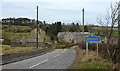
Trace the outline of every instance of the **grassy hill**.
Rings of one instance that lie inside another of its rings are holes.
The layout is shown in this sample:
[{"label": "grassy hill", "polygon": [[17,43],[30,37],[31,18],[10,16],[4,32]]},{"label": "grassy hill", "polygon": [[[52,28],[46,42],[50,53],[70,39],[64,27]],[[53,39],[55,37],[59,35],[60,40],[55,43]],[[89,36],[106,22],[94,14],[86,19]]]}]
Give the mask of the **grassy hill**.
[{"label": "grassy hill", "polygon": [[10,25],[2,25],[2,30],[4,30],[6,32],[12,32],[16,33],[23,32],[30,32],[31,30],[32,29],[28,26],[24,26],[14,25],[8,26]]},{"label": "grassy hill", "polygon": [[[27,26],[13,25],[8,26],[10,25],[2,25],[2,38],[6,41],[7,41],[12,37],[29,37],[30,35],[30,33],[32,29],[31,27]],[[8,43],[10,42],[5,42]]]}]

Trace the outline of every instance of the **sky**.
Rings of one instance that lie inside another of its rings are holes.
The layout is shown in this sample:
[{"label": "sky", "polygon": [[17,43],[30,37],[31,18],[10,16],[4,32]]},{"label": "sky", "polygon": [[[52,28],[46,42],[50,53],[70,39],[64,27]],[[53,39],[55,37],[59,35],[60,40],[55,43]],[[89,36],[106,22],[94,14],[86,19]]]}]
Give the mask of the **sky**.
[{"label": "sky", "polygon": [[2,0],[2,18],[14,17],[15,18],[24,17],[32,19],[36,19],[36,8],[37,10],[36,6],[39,6],[39,13],[38,11],[39,16],[39,20],[43,21],[44,20],[48,23],[52,23],[58,21],[63,21],[61,22],[68,24],[66,23],[71,23],[73,22],[81,24],[82,22],[82,10],[84,7],[85,11],[85,24],[92,24],[97,25],[97,23],[96,18],[100,16],[102,17],[106,15],[107,10],[109,10],[111,3],[112,2],[114,3],[120,0]]}]

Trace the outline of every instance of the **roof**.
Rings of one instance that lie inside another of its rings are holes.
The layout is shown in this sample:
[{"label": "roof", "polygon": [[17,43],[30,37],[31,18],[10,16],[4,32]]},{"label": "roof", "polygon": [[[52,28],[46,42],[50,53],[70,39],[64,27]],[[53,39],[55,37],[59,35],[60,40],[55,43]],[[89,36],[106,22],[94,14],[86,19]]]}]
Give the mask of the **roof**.
[{"label": "roof", "polygon": [[67,34],[69,32],[59,32],[57,36],[63,36]]},{"label": "roof", "polygon": [[[65,35],[69,33],[72,34],[76,35],[80,35],[84,33],[82,32],[59,32],[58,35],[59,36]],[[90,32],[84,32],[85,36],[86,35],[90,34]]]},{"label": "roof", "polygon": [[[30,36],[29,38],[34,39],[36,39],[37,34],[36,30],[37,32],[37,28],[35,28],[35,29],[31,31]],[[45,31],[43,31],[43,30],[39,28],[38,31],[38,38],[45,38],[46,34],[45,36]]]},{"label": "roof", "polygon": [[[86,35],[90,34],[90,32],[84,32],[85,36]],[[79,32],[82,34],[83,34],[83,32]]]}]

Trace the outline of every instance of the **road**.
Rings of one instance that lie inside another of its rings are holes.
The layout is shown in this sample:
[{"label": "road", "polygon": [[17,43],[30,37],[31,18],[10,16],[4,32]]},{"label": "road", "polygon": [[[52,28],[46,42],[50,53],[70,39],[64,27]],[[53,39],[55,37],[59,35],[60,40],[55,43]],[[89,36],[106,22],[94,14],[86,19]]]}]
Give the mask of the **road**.
[{"label": "road", "polygon": [[57,49],[54,51],[43,55],[28,59],[13,63],[7,64],[2,66],[3,69],[66,69],[70,67],[74,62],[76,58],[76,51],[72,49]]}]

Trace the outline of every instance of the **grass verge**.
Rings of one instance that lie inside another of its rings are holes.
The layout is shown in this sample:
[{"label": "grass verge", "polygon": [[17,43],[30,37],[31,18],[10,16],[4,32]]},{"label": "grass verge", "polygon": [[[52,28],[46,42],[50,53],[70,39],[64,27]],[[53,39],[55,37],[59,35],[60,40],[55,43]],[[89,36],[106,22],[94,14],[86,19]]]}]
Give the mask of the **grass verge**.
[{"label": "grass verge", "polygon": [[[33,48],[29,47],[12,47],[9,45],[2,45],[2,53],[5,55],[6,54],[19,53],[25,53],[33,51],[33,50],[37,50],[36,47],[31,47]],[[41,47],[38,48],[41,49]]]},{"label": "grass verge", "polygon": [[103,60],[101,56],[97,62],[96,57],[96,52],[94,51],[89,51],[88,54],[88,59],[86,59],[86,51],[81,49],[77,46],[73,46],[75,47],[71,47],[71,48],[76,50],[77,52],[77,57],[75,63],[69,68],[72,69],[112,69],[112,65],[111,67],[110,64],[107,62],[102,61],[104,60],[104,58]]}]

